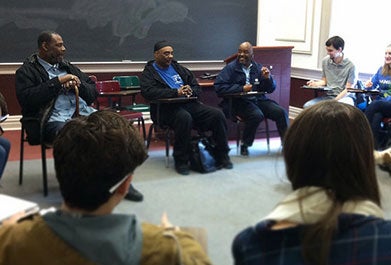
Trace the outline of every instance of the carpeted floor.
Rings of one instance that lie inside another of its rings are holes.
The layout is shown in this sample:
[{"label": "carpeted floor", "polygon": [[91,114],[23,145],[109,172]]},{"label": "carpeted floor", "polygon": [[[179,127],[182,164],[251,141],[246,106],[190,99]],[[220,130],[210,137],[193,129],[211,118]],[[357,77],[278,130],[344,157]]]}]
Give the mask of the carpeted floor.
[{"label": "carpeted floor", "polygon": [[[234,170],[221,170],[208,174],[201,174],[193,172],[188,176],[178,175],[173,168],[173,159],[170,160],[170,167],[166,168],[164,162],[164,150],[160,149],[151,151],[149,159],[135,172],[134,185],[145,195],[145,200],[141,203],[124,201],[117,207],[116,212],[127,213],[135,213],[141,220],[158,224],[162,213],[166,211],[172,223],[181,226],[197,226],[206,228],[208,235],[208,252],[214,264],[219,265],[232,264],[231,245],[232,240],[237,233],[246,227],[254,224],[269,212],[280,199],[290,192],[290,186],[285,176],[285,168],[280,153],[279,140],[271,139],[271,152],[267,152],[265,140],[258,140],[250,150],[251,156],[247,158],[240,157],[236,153],[236,146],[231,144],[231,157],[234,164]],[[22,186],[17,185],[19,161],[9,161],[1,183],[0,193],[8,194],[37,202],[42,208],[60,205],[61,201],[57,183],[54,176],[53,160],[48,158],[49,188],[49,197],[43,197],[42,192],[41,164],[39,159],[25,161],[25,167],[24,182]],[[391,179],[388,174],[379,170],[378,176],[381,189],[383,206],[387,218],[391,218]]]}]

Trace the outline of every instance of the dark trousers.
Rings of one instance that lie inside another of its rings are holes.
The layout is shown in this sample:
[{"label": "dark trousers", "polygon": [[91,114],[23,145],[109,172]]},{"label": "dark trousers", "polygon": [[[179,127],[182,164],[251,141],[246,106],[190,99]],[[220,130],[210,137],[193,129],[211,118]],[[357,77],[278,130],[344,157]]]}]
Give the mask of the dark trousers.
[{"label": "dark trousers", "polygon": [[375,149],[382,149],[384,144],[387,139],[386,140],[387,135],[386,133],[382,131],[381,127],[382,119],[386,117],[391,117],[391,102],[387,101],[380,100],[376,100],[369,104],[365,111],[365,114],[370,124],[374,138],[375,144]]},{"label": "dark trousers", "polygon": [[44,139],[45,143],[51,144],[54,140],[58,133],[64,126],[67,123],[65,122],[47,122],[44,128]]},{"label": "dark trousers", "polygon": [[187,163],[189,160],[191,134],[191,130],[195,128],[201,131],[211,131],[212,135],[211,137],[216,146],[215,151],[217,156],[229,153],[227,133],[227,126],[225,117],[222,111],[214,107],[208,106],[198,102],[190,102],[192,103],[180,104],[164,104],[160,110],[160,124],[167,125],[174,130],[175,136],[174,150],[173,155],[176,163]]},{"label": "dark trousers", "polygon": [[265,118],[275,121],[282,142],[289,123],[289,119],[286,111],[279,105],[275,101],[268,99],[264,100],[256,100],[252,101],[248,100],[237,100],[233,102],[233,114],[241,117],[245,122],[245,129],[244,127],[242,142],[244,145],[251,146],[253,143],[257,129],[262,120]]}]

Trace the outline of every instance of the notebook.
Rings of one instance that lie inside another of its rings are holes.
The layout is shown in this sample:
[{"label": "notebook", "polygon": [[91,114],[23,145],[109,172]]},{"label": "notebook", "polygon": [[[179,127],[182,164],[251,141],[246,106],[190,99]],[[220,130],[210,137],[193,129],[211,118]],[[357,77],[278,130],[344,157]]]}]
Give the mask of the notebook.
[{"label": "notebook", "polygon": [[14,197],[6,195],[0,194],[0,222],[14,215],[19,213],[23,213],[25,217],[26,216],[35,213],[39,211],[39,207],[37,203]]}]

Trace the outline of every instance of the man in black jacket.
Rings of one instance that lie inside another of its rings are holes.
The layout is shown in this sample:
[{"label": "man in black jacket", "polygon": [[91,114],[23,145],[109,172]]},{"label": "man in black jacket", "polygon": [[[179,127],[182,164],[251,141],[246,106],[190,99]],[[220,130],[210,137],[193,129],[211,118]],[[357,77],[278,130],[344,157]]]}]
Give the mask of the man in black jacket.
[{"label": "man in black jacket", "polygon": [[[79,114],[85,116],[90,114],[96,110],[90,106],[96,99],[98,94],[94,82],[84,73],[80,69],[63,58],[66,50],[62,38],[58,33],[51,31],[44,31],[38,37],[38,52],[28,57],[20,68],[16,72],[16,95],[22,110],[23,119],[32,118],[38,119],[42,125],[43,131],[43,140],[48,143],[52,143],[60,130],[74,115],[76,108],[75,88],[77,87],[79,92]],[[40,135],[39,127],[31,127],[26,123],[24,126],[29,138]],[[136,201],[140,201],[144,198],[141,193],[134,189],[130,189],[127,199]],[[38,137],[37,141],[41,141]]]},{"label": "man in black jacket", "polygon": [[[227,139],[227,126],[225,117],[221,110],[210,106],[205,105],[197,100],[184,103],[164,104],[161,105],[159,122],[173,128],[175,135],[174,152],[175,168],[178,173],[184,175],[189,174],[189,160],[191,133],[192,128],[194,127],[203,131],[212,131],[212,138],[215,145],[214,155],[216,160],[216,164],[218,168],[222,168],[231,169],[233,166],[228,155],[229,149]],[[148,100],[153,100],[165,98],[173,98],[191,96],[199,96],[200,88],[193,74],[186,68],[182,66],[173,59],[173,48],[171,44],[166,41],[160,41],[155,44],[154,49],[154,60],[149,61],[145,67],[141,77],[141,94]],[[156,106],[152,104],[151,109],[151,114],[152,118],[156,123],[157,113]]]}]

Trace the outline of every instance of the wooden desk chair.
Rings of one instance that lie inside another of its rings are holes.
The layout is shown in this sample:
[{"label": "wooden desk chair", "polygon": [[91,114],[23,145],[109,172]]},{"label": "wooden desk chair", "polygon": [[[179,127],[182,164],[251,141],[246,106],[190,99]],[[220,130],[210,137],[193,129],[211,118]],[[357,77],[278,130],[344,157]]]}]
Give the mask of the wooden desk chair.
[{"label": "wooden desk chair", "polygon": [[[120,83],[116,80],[108,80],[104,81],[96,81],[96,87],[99,94],[98,98],[96,103],[97,109],[109,109],[115,111],[119,114],[125,118],[130,121],[137,121],[138,127],[142,129],[143,139],[146,140],[146,132],[144,118],[142,113],[134,111],[128,110],[121,105],[122,97],[129,96],[133,97],[135,93],[131,94],[127,94],[121,93]],[[103,96],[104,92],[119,92],[117,93],[113,93],[108,96]]]},{"label": "wooden desk chair", "polygon": [[140,84],[139,77],[137,76],[115,76],[114,75],[113,80],[117,80],[119,82],[121,89],[125,90],[132,89],[140,89]]},{"label": "wooden desk chair", "polygon": [[[136,90],[140,89],[140,81],[138,76],[114,76],[113,79],[119,81],[121,89],[124,90]],[[124,106],[122,106],[128,110],[131,110],[139,112],[148,112],[150,107],[146,104],[139,104],[135,102],[135,99],[132,103],[132,105]]]}]

